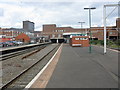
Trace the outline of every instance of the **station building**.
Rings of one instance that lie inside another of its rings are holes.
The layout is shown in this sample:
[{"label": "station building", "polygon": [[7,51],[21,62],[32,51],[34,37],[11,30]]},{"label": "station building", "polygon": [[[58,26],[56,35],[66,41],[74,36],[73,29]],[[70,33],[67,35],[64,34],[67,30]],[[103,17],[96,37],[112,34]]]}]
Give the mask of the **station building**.
[{"label": "station building", "polygon": [[87,33],[87,28],[86,30],[84,29],[77,29],[70,27],[56,27],[56,25],[55,24],[51,24],[49,25],[43,25],[43,31],[41,32],[42,36],[46,36],[50,38],[49,39],[52,41],[50,42],[57,43],[61,43],[65,41],[66,39],[67,43],[70,38],[70,35],[65,35],[65,33]]},{"label": "station building", "polygon": [[70,34],[70,38],[69,43],[71,46],[76,47],[76,46],[79,47],[79,46],[82,47],[89,47],[89,36],[86,34],[76,33],[78,34],[73,33],[75,34]]},{"label": "station building", "polygon": [[[71,43],[69,42],[70,40],[70,35],[65,35],[65,33],[76,33],[87,34],[88,36],[90,35],[90,31],[91,31],[92,37],[91,36],[92,40],[103,40],[104,38],[104,27],[99,27],[83,28],[84,29],[79,28],[65,27],[57,27],[56,24],[45,24],[47,25],[43,25],[43,31],[41,33],[42,36],[45,36],[49,38],[50,41],[51,39],[51,42],[58,43],[60,43],[66,41],[67,38],[67,43]],[[107,39],[110,40],[115,40],[119,38],[120,28],[120,18],[117,18],[116,21],[116,26],[112,26],[106,27],[107,33]]]}]

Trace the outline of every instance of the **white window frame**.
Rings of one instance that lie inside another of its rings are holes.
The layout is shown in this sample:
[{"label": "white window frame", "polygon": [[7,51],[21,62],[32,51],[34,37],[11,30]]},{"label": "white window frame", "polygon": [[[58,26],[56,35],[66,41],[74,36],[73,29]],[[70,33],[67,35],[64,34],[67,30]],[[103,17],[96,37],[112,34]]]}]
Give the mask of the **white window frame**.
[{"label": "white window frame", "polygon": [[79,38],[75,38],[75,40],[81,40]]}]

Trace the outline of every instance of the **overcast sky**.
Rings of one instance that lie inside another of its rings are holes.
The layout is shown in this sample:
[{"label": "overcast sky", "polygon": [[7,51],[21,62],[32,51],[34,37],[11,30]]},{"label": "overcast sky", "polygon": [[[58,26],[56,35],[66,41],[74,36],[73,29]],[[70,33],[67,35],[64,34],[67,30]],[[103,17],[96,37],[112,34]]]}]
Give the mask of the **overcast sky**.
[{"label": "overcast sky", "polygon": [[[22,21],[29,20],[35,23],[35,30],[41,31],[42,29],[42,25],[45,24],[55,24],[59,27],[68,26],[70,26],[74,28],[80,28],[81,26],[79,22],[85,22],[83,25],[84,29],[85,28],[89,27],[88,14],[88,10],[84,10],[85,7],[96,7],[96,9],[91,11],[92,21],[92,26],[103,26],[103,5],[108,4],[118,4],[119,0],[82,0],[84,1],[80,0],[0,0],[0,27],[7,28],[11,27],[18,28],[22,28]],[[114,7],[108,7],[107,10],[107,15],[105,16],[110,15],[107,18],[107,24],[108,26],[112,26],[116,25],[116,19],[118,16],[118,8]],[[110,12],[112,12],[113,10],[113,13],[109,15]]]}]

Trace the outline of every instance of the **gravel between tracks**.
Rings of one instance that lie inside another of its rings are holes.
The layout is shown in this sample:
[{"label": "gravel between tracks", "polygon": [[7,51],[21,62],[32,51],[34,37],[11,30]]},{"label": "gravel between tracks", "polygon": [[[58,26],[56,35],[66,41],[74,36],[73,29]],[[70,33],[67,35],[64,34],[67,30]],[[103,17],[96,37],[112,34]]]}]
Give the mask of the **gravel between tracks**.
[{"label": "gravel between tracks", "polygon": [[56,44],[51,44],[53,45],[48,45],[47,47],[36,53],[24,59],[21,58],[26,55],[28,54],[26,54],[22,55],[11,58],[9,60],[1,61],[2,63],[2,76],[1,74],[2,79],[2,83],[5,84],[6,83],[17,75],[28,67],[34,63],[39,60],[50,51],[56,46],[58,45]]}]

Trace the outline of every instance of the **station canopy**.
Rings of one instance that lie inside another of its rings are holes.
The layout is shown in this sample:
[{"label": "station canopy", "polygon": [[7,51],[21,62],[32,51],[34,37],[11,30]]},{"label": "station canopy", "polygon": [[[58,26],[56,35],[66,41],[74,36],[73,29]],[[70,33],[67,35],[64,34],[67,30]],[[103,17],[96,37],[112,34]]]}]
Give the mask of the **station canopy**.
[{"label": "station canopy", "polygon": [[63,33],[63,36],[87,36],[87,34],[83,33],[77,33],[73,32],[75,33],[71,32],[73,33]]}]

